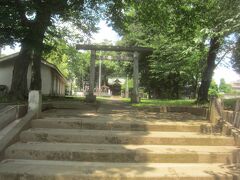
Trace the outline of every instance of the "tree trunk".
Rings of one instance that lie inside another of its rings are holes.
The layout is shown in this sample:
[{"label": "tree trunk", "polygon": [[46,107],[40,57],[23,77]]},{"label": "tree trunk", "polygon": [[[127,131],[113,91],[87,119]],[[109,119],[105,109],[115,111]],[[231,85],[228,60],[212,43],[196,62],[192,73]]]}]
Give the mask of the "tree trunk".
[{"label": "tree trunk", "polygon": [[49,26],[51,13],[46,9],[42,9],[37,13],[36,22],[29,24],[29,31],[25,38],[22,42],[21,46],[21,50],[18,59],[15,61],[14,66],[10,95],[16,99],[26,99],[28,95],[27,76],[29,64],[32,62],[32,72],[30,89],[33,90],[41,90],[41,59],[43,48],[43,41],[45,32],[48,26]]},{"label": "tree trunk", "polygon": [[[36,52],[35,51],[33,56],[32,71],[31,80],[30,89],[33,90],[41,90],[42,86],[41,73],[41,57],[40,53]],[[35,54],[36,53],[38,54]]]},{"label": "tree trunk", "polygon": [[150,89],[146,90],[148,91],[148,99],[151,99],[151,90]]},{"label": "tree trunk", "polygon": [[220,42],[220,38],[218,37],[213,37],[215,38],[211,38],[210,43],[210,47],[208,53],[206,65],[203,71],[202,76],[201,84],[198,93],[198,97],[197,101],[200,103],[203,103],[208,102],[208,92],[210,85],[210,84],[212,80],[213,73],[216,66],[215,65],[215,60],[217,56],[218,51],[221,45]]},{"label": "tree trunk", "polygon": [[51,12],[47,10],[43,9],[42,10],[38,12],[38,15],[36,25],[33,27],[34,33],[33,35],[35,40],[34,44],[33,57],[32,73],[30,89],[33,90],[41,90],[42,86],[41,73],[41,65],[42,55],[44,44],[43,45],[44,35],[45,33],[47,28],[50,24]]},{"label": "tree trunk", "polygon": [[193,87],[192,90],[192,97],[190,98],[196,99],[198,90],[198,78],[196,75],[196,79],[194,79],[192,87]]},{"label": "tree trunk", "polygon": [[19,55],[16,60],[15,59],[14,66],[12,80],[11,86],[10,95],[13,99],[18,99],[23,100],[27,98],[28,93],[27,78],[28,68],[29,64],[31,61],[30,56],[31,58],[31,49],[28,45],[28,38],[25,38],[22,43],[21,51],[20,51]]},{"label": "tree trunk", "polygon": [[180,91],[179,93],[180,89],[179,88],[180,78],[180,74],[181,73],[178,72],[174,73],[174,75],[173,82],[175,83],[173,83],[175,95],[174,97],[175,99],[179,99],[180,95]]}]

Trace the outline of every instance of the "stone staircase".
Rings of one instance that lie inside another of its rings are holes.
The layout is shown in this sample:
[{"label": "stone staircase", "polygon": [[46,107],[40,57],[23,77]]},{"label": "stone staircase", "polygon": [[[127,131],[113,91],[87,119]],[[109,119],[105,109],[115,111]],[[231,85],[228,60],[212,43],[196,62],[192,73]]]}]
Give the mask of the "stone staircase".
[{"label": "stone staircase", "polygon": [[42,119],[37,119],[32,121],[30,129],[23,131],[20,135],[20,141],[7,148],[5,152],[5,158],[0,165],[0,180],[7,180],[90,180],[94,179],[111,180],[126,179],[132,180],[153,179],[172,180],[176,179],[189,180],[196,179],[201,180],[240,179],[240,170],[237,168],[239,148],[235,146],[234,138],[217,135],[204,135],[200,133],[200,125],[207,122],[198,117],[193,117],[189,115],[176,113],[149,113],[139,112],[130,109],[118,110],[112,110],[111,112],[97,113],[78,112],[80,110],[63,110],[59,109],[45,112]]}]

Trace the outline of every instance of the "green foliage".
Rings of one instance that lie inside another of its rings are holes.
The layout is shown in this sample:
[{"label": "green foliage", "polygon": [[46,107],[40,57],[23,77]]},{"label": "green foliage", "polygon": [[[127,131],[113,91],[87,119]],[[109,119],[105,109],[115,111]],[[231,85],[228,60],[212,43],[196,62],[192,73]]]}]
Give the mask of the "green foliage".
[{"label": "green foliage", "polygon": [[[72,39],[68,38],[68,42],[77,43],[81,42],[84,40],[88,40],[92,33],[97,31],[96,25],[100,19],[104,17],[110,20],[116,20],[121,16],[122,12],[121,7],[123,3],[122,1],[104,0],[86,0],[82,1],[68,0],[55,0],[33,1],[22,1],[8,0],[0,3],[1,12],[0,13],[0,47],[7,44],[13,45],[17,42],[21,43],[20,60],[15,63],[14,67],[12,85],[10,92],[12,95],[18,98],[26,98],[28,89],[27,88],[27,72],[29,64],[32,62],[32,73],[30,89],[35,90],[41,90],[41,73],[40,69],[41,59],[43,56],[43,51],[47,49],[43,42],[47,35],[55,37],[58,36],[60,30],[65,40],[72,34]],[[52,54],[50,59],[53,61],[61,61],[62,69],[66,68],[68,63],[66,63],[68,58],[66,54],[62,54],[60,59],[56,59],[57,55]],[[68,76],[69,72],[66,71],[63,73]]]},{"label": "green foliage", "polygon": [[183,94],[185,87],[191,85],[193,93],[191,94],[195,94],[202,66],[199,59],[202,59],[205,51],[192,46],[194,43],[192,37],[190,39],[189,32],[184,34],[174,32],[175,28],[173,28],[175,22],[174,21],[173,13],[174,7],[166,1],[155,1],[150,3],[142,1],[137,3],[132,2],[132,8],[129,8],[128,17],[128,21],[126,21],[125,32],[123,39],[123,42],[127,45],[131,45],[150,46],[154,48],[153,54],[142,54],[140,62],[140,71],[142,75],[140,81],[142,86],[146,88],[144,89],[155,97],[178,98]]},{"label": "green foliage", "polygon": [[214,80],[213,79],[210,85],[209,91],[208,92],[209,96],[213,96],[218,97],[219,93],[219,91],[218,86]]},{"label": "green foliage", "polygon": [[[88,0],[84,1],[62,0],[48,0],[44,1],[5,1],[0,4],[1,11],[0,14],[1,19],[0,24],[0,45],[11,44],[15,42],[20,42],[30,34],[29,43],[28,47],[42,40],[40,40],[38,35],[47,35],[52,39],[57,36],[61,36],[60,40],[56,43],[48,39],[44,40],[48,45],[55,46],[56,50],[52,50],[51,54],[47,55],[47,50],[45,55],[50,61],[58,65],[69,78],[80,77],[81,81],[87,77],[87,68],[88,64],[84,61],[84,56],[88,57],[87,53],[77,54],[75,58],[73,47],[65,44],[86,41],[91,36],[91,32],[97,31],[96,24],[103,16],[108,22],[111,25],[123,35],[122,45],[132,45],[152,47],[155,48],[153,54],[141,53],[140,68],[141,77],[140,82],[142,87],[154,97],[179,98],[185,94],[186,87],[190,87],[190,94],[196,94],[201,77],[205,80],[209,80],[213,70],[221,60],[216,63],[215,58],[211,59],[214,63],[210,69],[210,73],[204,73],[208,70],[207,55],[211,48],[205,43],[215,38],[222,46],[225,37],[235,32],[239,32],[240,22],[240,0],[211,0],[207,1],[185,0],[180,1],[158,0],[145,1],[127,0],[123,1],[105,0]],[[118,74],[131,76],[132,68],[128,63],[103,62],[103,68],[104,78]],[[46,25],[46,28],[41,29],[42,25]],[[36,48],[40,47],[41,43],[35,47]],[[214,52],[218,51],[219,47],[216,48]],[[202,77],[206,74],[210,77]],[[211,81],[202,81],[202,84],[206,82]],[[44,49],[48,49],[47,45]],[[226,48],[220,48],[226,50]]]},{"label": "green foliage", "polygon": [[121,87],[122,90],[126,90],[127,82],[128,84],[128,89],[132,89],[133,87],[133,79],[128,79],[128,81],[125,81],[125,82]]},{"label": "green foliage", "polygon": [[88,77],[89,73],[90,56],[90,52],[78,52],[74,46],[69,45],[65,40],[57,38],[50,36],[48,36],[45,41],[47,42],[45,42],[50,49],[50,51],[45,51],[44,56],[45,59],[51,63],[55,64],[66,77],[67,79],[72,81],[76,80],[77,85],[79,88],[83,86],[83,81],[86,81]]},{"label": "green foliage", "polygon": [[[0,17],[0,27],[1,25],[0,34],[0,45],[13,45],[17,42],[21,42],[34,28],[39,27],[50,20],[51,20],[51,23],[48,23],[48,27],[46,31],[52,35],[56,36],[58,31],[61,30],[63,31],[65,37],[71,37],[72,42],[78,42],[83,40],[85,36],[90,37],[92,32],[98,31],[96,25],[100,18],[105,18],[109,20],[113,20],[118,21],[122,17],[121,15],[122,1],[117,2],[110,0],[88,0],[84,1],[64,0],[57,0],[35,1],[18,1],[11,0],[7,1],[0,2],[0,10],[1,8]],[[51,16],[47,17],[48,13]]]},{"label": "green foliage", "polygon": [[232,89],[231,85],[226,83],[224,79],[222,79],[224,78],[220,79],[219,90],[219,92],[229,93],[233,90]]},{"label": "green foliage", "polygon": [[[141,79],[141,85],[145,87],[146,91],[153,94],[154,97],[178,98],[183,94],[185,87],[190,87],[191,94],[195,95],[198,89],[198,85],[202,78],[211,79],[211,74],[207,77],[203,77],[204,74],[210,74],[203,71],[207,70],[213,71],[214,69],[221,60],[221,58],[215,63],[215,58],[210,60],[214,61],[214,67],[208,67],[207,60],[207,54],[210,49],[207,43],[211,38],[217,38],[222,45],[224,37],[225,37],[239,29],[240,21],[239,17],[240,1],[236,0],[228,0],[218,1],[214,0],[206,1],[197,1],[193,0],[187,1],[169,1],[165,0],[161,1],[157,0],[149,1],[140,1],[128,0],[129,3],[125,10],[126,20],[123,29],[123,40],[126,45],[136,45],[153,47],[155,52],[149,57],[145,56],[144,62],[142,60],[140,65]],[[225,51],[229,50],[226,48],[221,48]]]},{"label": "green foliage", "polygon": [[[101,65],[102,69],[102,74],[105,80],[108,78],[113,77],[126,77],[128,67],[132,64],[129,62],[122,62],[114,60],[103,60]],[[99,61],[97,64],[97,65],[99,69]],[[103,53],[102,53],[103,55],[105,54]]]},{"label": "green foliage", "polygon": [[[84,81],[89,81],[89,77],[90,55],[90,51],[80,52],[77,51],[74,46],[72,46],[63,39],[56,38],[49,35],[45,40],[46,45],[48,46],[48,50],[46,50],[44,54],[44,58],[51,63],[55,64],[61,71],[69,80],[76,80],[77,89],[82,89]],[[112,77],[126,77],[127,70],[131,63],[126,61],[121,62],[114,60],[113,61],[109,60],[101,60],[101,66],[102,84],[107,84],[107,78]],[[117,56],[118,54],[114,52],[98,52],[97,56]],[[98,74],[100,61],[96,61],[96,80],[98,80]]]}]

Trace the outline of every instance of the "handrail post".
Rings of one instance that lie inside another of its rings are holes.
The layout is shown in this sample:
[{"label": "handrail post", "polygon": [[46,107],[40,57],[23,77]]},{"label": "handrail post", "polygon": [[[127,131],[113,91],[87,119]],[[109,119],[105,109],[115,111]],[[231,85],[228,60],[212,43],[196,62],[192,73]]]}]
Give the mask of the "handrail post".
[{"label": "handrail post", "polygon": [[221,100],[222,99],[214,97],[211,99],[210,106],[210,115],[209,117],[210,121],[213,125],[217,125],[222,119],[222,113],[223,109],[222,105]]},{"label": "handrail post", "polygon": [[240,117],[239,113],[240,109],[240,100],[238,99],[237,99],[234,112],[233,117],[233,126],[237,128],[239,128],[240,124]]}]

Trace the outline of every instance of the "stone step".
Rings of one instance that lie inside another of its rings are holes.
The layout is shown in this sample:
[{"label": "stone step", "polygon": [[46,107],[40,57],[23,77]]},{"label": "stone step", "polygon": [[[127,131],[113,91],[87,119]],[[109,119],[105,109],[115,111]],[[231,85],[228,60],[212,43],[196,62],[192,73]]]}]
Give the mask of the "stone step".
[{"label": "stone step", "polygon": [[118,180],[122,179],[127,180],[177,180],[217,180],[231,180],[240,178],[240,171],[234,165],[212,164],[178,164],[164,163],[160,164],[156,163],[115,163],[81,162],[57,161],[53,161],[17,160],[12,160],[10,159],[0,163],[0,179],[7,180],[19,179],[30,180],[75,180],[79,179],[84,180]]},{"label": "stone step", "polygon": [[175,122],[164,120],[147,121],[141,120],[137,121],[137,120],[132,121],[128,120],[112,120],[104,119],[98,120],[100,119],[91,118],[87,117],[89,118],[67,118],[69,119],[61,118],[50,118],[33,120],[32,123],[32,127],[37,128],[58,128],[65,129],[63,128],[70,129],[85,129],[106,130],[137,131],[168,131],[191,132],[200,132],[200,125],[207,122],[192,122],[188,123],[180,122]]},{"label": "stone step", "polygon": [[151,132],[143,131],[121,131],[99,130],[89,130],[67,129],[57,129],[37,128],[35,129],[30,129],[21,133],[20,138],[22,142],[36,141],[39,142],[62,142],[83,143],[106,144],[145,144],[168,145],[185,145],[222,146],[231,146],[235,144],[234,139],[231,137],[210,135],[203,135],[198,133],[190,132],[159,132],[149,131]]},{"label": "stone step", "polygon": [[120,145],[98,144],[89,144],[67,143],[41,143],[32,142],[28,143],[17,143],[11,146],[7,149],[5,153],[5,157],[11,159],[21,159],[44,160],[55,160],[78,161],[105,162],[131,162],[138,163],[142,162],[157,163],[231,163],[237,160],[239,149],[235,147],[227,146],[181,146],[147,145]]}]

